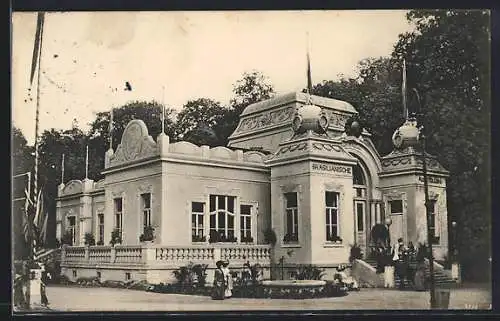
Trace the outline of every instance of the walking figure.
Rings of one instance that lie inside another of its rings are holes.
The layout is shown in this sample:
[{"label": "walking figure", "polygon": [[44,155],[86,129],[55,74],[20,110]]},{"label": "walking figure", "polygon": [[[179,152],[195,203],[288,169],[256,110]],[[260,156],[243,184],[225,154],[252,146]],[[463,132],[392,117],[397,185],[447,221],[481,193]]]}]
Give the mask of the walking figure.
[{"label": "walking figure", "polygon": [[217,300],[222,300],[225,298],[226,282],[223,267],[224,262],[220,260],[216,262],[216,269],[214,273],[213,290],[212,295],[212,299]]}]

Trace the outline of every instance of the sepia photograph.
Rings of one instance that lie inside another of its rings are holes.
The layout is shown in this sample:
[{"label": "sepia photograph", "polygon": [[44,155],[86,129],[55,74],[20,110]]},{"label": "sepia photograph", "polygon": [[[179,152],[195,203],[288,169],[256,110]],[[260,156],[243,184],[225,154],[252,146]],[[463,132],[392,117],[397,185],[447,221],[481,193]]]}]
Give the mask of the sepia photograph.
[{"label": "sepia photograph", "polygon": [[11,182],[12,313],[141,312],[350,311],[486,311],[492,309],[491,198],[491,16],[489,10],[415,9],[407,10],[185,11],[14,11],[11,15]]}]

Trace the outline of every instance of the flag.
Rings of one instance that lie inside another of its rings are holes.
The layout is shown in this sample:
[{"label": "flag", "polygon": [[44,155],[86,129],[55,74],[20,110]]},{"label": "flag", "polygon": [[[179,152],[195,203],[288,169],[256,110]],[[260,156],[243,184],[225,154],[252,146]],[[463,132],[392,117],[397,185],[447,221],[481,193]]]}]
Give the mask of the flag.
[{"label": "flag", "polygon": [[407,88],[406,90],[407,83],[406,66],[406,62],[407,61],[403,60],[402,83],[402,91],[403,111],[403,115],[405,118],[406,119],[408,118],[407,99]]},{"label": "flag", "polygon": [[39,12],[37,18],[37,23],[35,36],[33,52],[31,68],[30,81],[30,85],[32,85],[35,72],[37,68],[37,66],[39,62],[40,51],[42,38],[45,13],[43,12]]},{"label": "flag", "polygon": [[47,231],[48,217],[48,213],[45,213],[44,218],[43,224],[41,228],[40,235],[40,241],[43,245],[47,244]]}]

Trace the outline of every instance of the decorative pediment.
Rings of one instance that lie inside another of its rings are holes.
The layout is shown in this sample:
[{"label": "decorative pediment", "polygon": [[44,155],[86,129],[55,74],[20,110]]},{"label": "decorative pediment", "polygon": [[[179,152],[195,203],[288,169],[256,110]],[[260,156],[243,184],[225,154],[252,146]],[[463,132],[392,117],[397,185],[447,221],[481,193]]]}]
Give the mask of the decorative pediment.
[{"label": "decorative pediment", "polygon": [[236,153],[229,149],[228,148],[219,146],[220,147],[215,147],[211,149],[210,150],[210,158],[229,159],[235,159]]},{"label": "decorative pediment", "polygon": [[70,195],[75,194],[82,193],[83,189],[83,185],[82,181],[78,180],[73,180],[69,182],[68,183],[63,189],[62,194],[63,195]]},{"label": "decorative pediment", "polygon": [[142,120],[134,119],[128,123],[123,133],[121,142],[113,156],[110,157],[110,166],[115,166],[120,164],[142,159],[148,158],[159,155],[159,149],[156,143],[151,136],[149,136],[148,130],[146,125]]},{"label": "decorative pediment", "polygon": [[249,151],[251,152],[245,152],[243,155],[243,160],[247,162],[258,163],[263,163],[265,159],[265,155],[262,153],[254,151]]}]

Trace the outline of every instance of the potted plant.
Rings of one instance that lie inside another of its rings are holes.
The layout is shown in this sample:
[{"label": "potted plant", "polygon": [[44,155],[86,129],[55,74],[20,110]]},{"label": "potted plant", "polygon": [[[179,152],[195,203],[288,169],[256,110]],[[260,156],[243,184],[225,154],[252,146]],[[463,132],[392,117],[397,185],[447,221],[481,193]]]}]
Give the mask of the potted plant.
[{"label": "potted plant", "polygon": [[122,242],[121,234],[119,230],[118,229],[114,229],[111,234],[111,236],[110,245],[113,246],[117,244],[121,244]]},{"label": "potted plant", "polygon": [[252,236],[244,236],[241,238],[241,242],[246,243],[253,243],[254,240]]},{"label": "potted plant", "polygon": [[197,235],[192,235],[192,242],[197,242],[201,243],[206,242],[206,238],[205,236]]},{"label": "potted plant", "polygon": [[283,242],[286,243],[298,242],[298,234],[294,233],[287,233],[284,237]]},{"label": "potted plant", "polygon": [[144,243],[152,242],[154,239],[154,228],[151,226],[147,226],[144,228],[144,232],[139,238],[140,242],[146,242]]},{"label": "potted plant", "polygon": [[94,246],[96,242],[93,234],[88,232],[89,233],[85,233],[84,240],[84,244],[87,246]]}]

